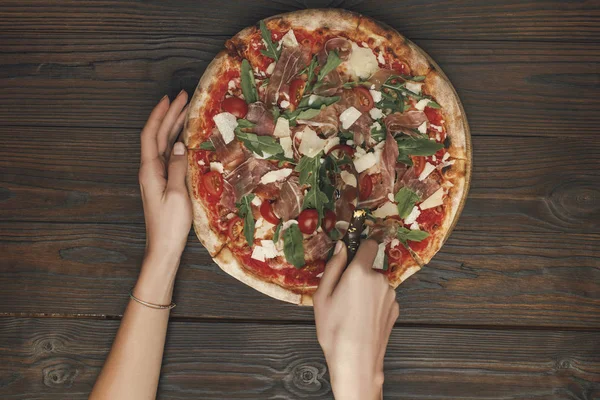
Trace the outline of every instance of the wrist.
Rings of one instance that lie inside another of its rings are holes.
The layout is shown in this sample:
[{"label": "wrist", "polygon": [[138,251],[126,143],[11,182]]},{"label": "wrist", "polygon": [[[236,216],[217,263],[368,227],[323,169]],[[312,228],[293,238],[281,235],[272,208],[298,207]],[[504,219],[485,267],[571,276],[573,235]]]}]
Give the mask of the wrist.
[{"label": "wrist", "polygon": [[157,304],[171,304],[172,296],[175,279],[179,264],[179,257],[171,256],[164,254],[161,255],[148,251],[145,256],[139,276],[134,289],[134,295],[139,298],[145,301]]},{"label": "wrist", "polygon": [[383,372],[371,376],[361,371],[356,372],[344,371],[330,371],[331,386],[336,400],[379,400],[382,398]]}]

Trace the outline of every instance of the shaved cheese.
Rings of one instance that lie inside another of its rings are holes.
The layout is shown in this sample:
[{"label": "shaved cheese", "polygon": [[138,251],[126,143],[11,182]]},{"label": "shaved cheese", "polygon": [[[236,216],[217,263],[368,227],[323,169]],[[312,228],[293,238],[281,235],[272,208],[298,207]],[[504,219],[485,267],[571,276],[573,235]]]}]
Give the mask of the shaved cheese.
[{"label": "shaved cheese", "polygon": [[285,109],[289,107],[290,106],[290,102],[286,100],[282,100],[280,103],[281,108]]},{"label": "shaved cheese", "polygon": [[259,217],[256,222],[255,225],[255,232],[254,237],[258,239],[261,239],[269,237],[272,233],[275,226],[261,217]]},{"label": "shaved cheese", "polygon": [[371,89],[369,92],[370,93],[372,97],[374,102],[376,103],[382,100],[382,94],[380,91]]},{"label": "shaved cheese", "polygon": [[437,130],[438,132],[442,132],[442,127],[440,126],[435,125],[431,124],[430,123],[430,127],[433,129]]},{"label": "shaved cheese", "polygon": [[297,44],[299,44],[295,35],[293,29],[290,29],[282,38],[280,42],[285,46],[288,47],[294,47],[299,45]]},{"label": "shaved cheese", "polygon": [[[294,219],[289,219],[291,220],[285,221],[282,225],[281,230],[280,232],[282,233],[288,228],[292,225],[294,224],[298,224],[298,221]],[[280,236],[282,236],[281,234]]]},{"label": "shaved cheese", "polygon": [[420,133],[425,134],[427,131],[427,121],[425,121],[417,128]]},{"label": "shaved cheese", "polygon": [[224,168],[222,163],[218,162],[210,162],[210,170],[212,171],[216,171],[222,174],[224,172]]},{"label": "shaved cheese", "polygon": [[326,140],[326,143],[324,148],[323,151],[327,154],[334,146],[339,145],[340,141],[340,138],[336,136]]},{"label": "shaved cheese", "polygon": [[388,193],[387,195],[387,199],[388,198],[390,202],[394,202],[395,200],[394,195],[392,193]]},{"label": "shaved cheese", "polygon": [[251,202],[251,203],[257,207],[259,207],[262,203],[261,197],[255,196],[254,197]]},{"label": "shaved cheese", "polygon": [[404,223],[408,225],[414,223],[421,213],[421,212],[417,206],[414,206],[410,214],[404,219]]},{"label": "shaved cheese", "polygon": [[348,140],[347,139],[346,144],[350,146],[354,145],[354,141],[352,140]]},{"label": "shaved cheese", "polygon": [[420,230],[420,227],[418,223],[416,222],[415,222],[411,224],[409,228],[412,230]]},{"label": "shaved cheese", "polygon": [[342,124],[343,129],[347,129],[354,124],[359,117],[360,119],[361,113],[361,112],[354,107],[352,106],[350,107],[340,114],[339,119]]},{"label": "shaved cheese", "polygon": [[282,147],[284,151],[284,157],[292,159],[294,155],[292,145],[292,138],[290,137],[284,137],[280,139],[280,144]]},{"label": "shaved cheese", "polygon": [[274,136],[279,138],[288,137],[290,136],[289,120],[285,118],[281,117],[280,116],[277,120],[273,135]]},{"label": "shaved cheese", "polygon": [[368,78],[379,69],[378,61],[372,50],[368,47],[359,47],[356,43],[352,42],[352,51],[348,60],[344,64],[349,73],[354,76],[362,79],[366,79]]},{"label": "shaved cheese", "polygon": [[309,157],[314,157],[320,153],[325,147],[326,141],[318,137],[318,136],[314,130],[307,126],[302,132],[302,139],[299,148],[298,147],[299,152]]},{"label": "shaved cheese", "polygon": [[346,171],[341,171],[340,175],[342,180],[345,184],[350,186],[357,187],[357,180],[355,175]]},{"label": "shaved cheese", "polygon": [[377,218],[384,218],[389,216],[398,215],[399,215],[397,206],[393,203],[388,201],[372,212],[372,215]]},{"label": "shaved cheese", "polygon": [[275,62],[272,62],[272,63],[268,65],[266,69],[266,73],[270,75],[273,73],[275,66]]},{"label": "shaved cheese", "polygon": [[378,250],[377,251],[376,256],[373,262],[373,268],[376,269],[382,270],[384,268],[385,256],[385,252],[386,244],[381,242],[378,246]]},{"label": "shaved cheese", "polygon": [[422,83],[419,83],[407,81],[405,84],[406,89],[407,89],[412,92],[418,94],[422,93],[421,92]]},{"label": "shaved cheese", "polygon": [[400,242],[397,238],[394,238],[390,243],[390,245],[392,248],[397,246],[401,243]]},{"label": "shaved cheese", "polygon": [[282,169],[268,172],[264,175],[262,176],[260,180],[261,184],[266,184],[284,180],[286,178],[292,173],[292,169],[290,168],[284,168]]},{"label": "shaved cheese", "polygon": [[[377,163],[377,158],[375,154],[376,153],[368,153],[358,158],[354,158],[353,161],[354,166],[358,173],[360,173],[368,169],[373,166]],[[357,154],[356,152],[355,155]]]},{"label": "shaved cheese", "polygon": [[205,166],[205,162],[203,160],[199,160],[198,163],[198,165],[203,166]]},{"label": "shaved cheese", "polygon": [[377,61],[378,59],[379,64],[383,65],[387,64],[386,63],[385,59],[383,55],[383,51],[380,51],[377,56]]},{"label": "shaved cheese", "polygon": [[435,166],[427,162],[424,167],[422,172],[421,173],[418,178],[419,181],[423,181],[424,180],[430,175],[433,170],[435,170]]},{"label": "shaved cheese", "polygon": [[237,118],[232,114],[227,112],[223,112],[214,116],[213,119],[217,128],[221,134],[225,143],[227,144],[234,140],[235,136],[234,132],[238,125]]},{"label": "shaved cheese", "polygon": [[[376,120],[381,118],[383,117],[383,113],[381,109],[377,108],[373,108],[369,110],[369,113],[372,119]],[[381,127],[380,125],[378,129],[382,128]]]},{"label": "shaved cheese", "polygon": [[269,259],[274,258],[278,256],[278,251],[275,246],[275,243],[271,240],[261,240],[261,246],[263,249],[263,253],[264,251],[265,258]]},{"label": "shaved cheese", "polygon": [[316,275],[317,278],[321,278],[323,276],[324,272],[322,272]]},{"label": "shaved cheese", "polygon": [[256,260],[264,262],[265,260],[265,255],[264,250],[262,246],[255,246],[251,255],[251,258]]},{"label": "shaved cheese", "polygon": [[421,99],[415,104],[415,108],[418,110],[423,111],[425,107],[429,104],[430,100],[428,99]]},{"label": "shaved cheese", "polygon": [[436,207],[443,204],[443,197],[444,193],[443,188],[440,188],[428,198],[419,205],[422,211],[431,208]]},{"label": "shaved cheese", "polygon": [[228,89],[230,90],[235,89],[236,85],[234,81],[235,80],[230,80],[228,83]]},{"label": "shaved cheese", "polygon": [[450,156],[450,153],[448,152],[446,152],[442,158],[442,161],[446,161]]}]

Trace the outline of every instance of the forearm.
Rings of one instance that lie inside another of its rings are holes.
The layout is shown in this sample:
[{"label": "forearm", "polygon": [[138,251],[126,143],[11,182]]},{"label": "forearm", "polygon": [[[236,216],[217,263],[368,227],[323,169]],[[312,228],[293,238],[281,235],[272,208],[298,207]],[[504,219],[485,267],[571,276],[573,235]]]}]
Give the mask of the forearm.
[{"label": "forearm", "polygon": [[[160,372],[169,315],[169,310],[149,308],[131,299],[125,312],[111,351],[89,399],[134,400],[155,398]],[[139,299],[156,304],[169,304],[171,300],[174,277],[176,268],[165,268],[163,260],[155,260],[146,258],[133,293]]]},{"label": "forearm", "polygon": [[383,392],[382,385],[376,382],[372,379],[359,376],[349,377],[340,377],[330,376],[332,389],[334,396],[336,400],[379,400],[383,399]]}]

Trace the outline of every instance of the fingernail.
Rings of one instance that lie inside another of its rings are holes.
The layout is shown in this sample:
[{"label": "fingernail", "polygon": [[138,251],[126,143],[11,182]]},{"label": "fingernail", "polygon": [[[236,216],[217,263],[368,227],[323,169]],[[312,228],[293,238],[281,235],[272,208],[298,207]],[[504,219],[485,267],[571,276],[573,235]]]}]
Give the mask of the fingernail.
[{"label": "fingernail", "polygon": [[176,142],[173,149],[173,154],[179,156],[184,155],[185,151],[185,147],[183,143],[181,142]]},{"label": "fingernail", "polygon": [[342,242],[341,240],[337,242],[334,251],[334,255],[337,255],[342,249],[344,245],[343,240]]},{"label": "fingernail", "polygon": [[179,93],[177,97],[181,96],[185,91],[183,88]]},{"label": "fingernail", "polygon": [[168,98],[168,95],[164,95],[159,102],[163,102],[164,100]]}]

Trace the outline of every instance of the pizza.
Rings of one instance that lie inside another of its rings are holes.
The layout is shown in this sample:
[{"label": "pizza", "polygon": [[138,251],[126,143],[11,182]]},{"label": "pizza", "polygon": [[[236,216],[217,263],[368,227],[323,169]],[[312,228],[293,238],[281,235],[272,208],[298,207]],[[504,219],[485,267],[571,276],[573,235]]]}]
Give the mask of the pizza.
[{"label": "pizza", "polygon": [[184,140],[189,152],[187,184],[193,204],[195,233],[223,271],[269,296],[292,303],[310,305],[336,240],[344,237],[355,209],[365,210],[368,216],[362,237],[376,239],[380,246],[373,266],[387,277],[394,288],[430,261],[446,240],[462,208],[470,177],[470,140],[465,116],[455,91],[442,71],[422,50],[394,30],[367,17],[339,9],[297,11],[268,18],[234,35],[206,69],[192,98],[184,130]]}]

